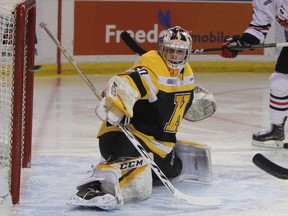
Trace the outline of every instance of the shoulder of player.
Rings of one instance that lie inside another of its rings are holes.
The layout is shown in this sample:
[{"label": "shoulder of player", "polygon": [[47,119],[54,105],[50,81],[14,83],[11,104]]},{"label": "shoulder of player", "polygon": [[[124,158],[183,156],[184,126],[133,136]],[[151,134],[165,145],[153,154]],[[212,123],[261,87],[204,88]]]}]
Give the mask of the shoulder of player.
[{"label": "shoulder of player", "polygon": [[146,70],[150,75],[155,74],[156,76],[161,75],[168,73],[168,69],[165,63],[162,58],[158,53],[159,52],[155,50],[151,50],[144,54],[140,57],[139,61],[134,64],[133,68],[142,68]]},{"label": "shoulder of player", "polygon": [[144,63],[145,64],[149,65],[153,65],[157,64],[156,65],[162,62],[164,62],[161,56],[159,55],[157,50],[151,50],[147,52],[141,56],[139,61]]},{"label": "shoulder of player", "polygon": [[254,0],[253,3],[253,7],[254,13],[257,13],[258,11],[262,11],[262,12],[272,16],[272,14],[274,19],[274,15],[276,12],[276,8],[278,0]]}]

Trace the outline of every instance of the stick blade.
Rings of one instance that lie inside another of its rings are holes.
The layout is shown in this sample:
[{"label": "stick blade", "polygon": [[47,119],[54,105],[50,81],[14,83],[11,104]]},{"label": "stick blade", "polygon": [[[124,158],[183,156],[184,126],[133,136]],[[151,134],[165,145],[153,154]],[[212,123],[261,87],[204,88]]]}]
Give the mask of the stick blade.
[{"label": "stick blade", "polygon": [[283,179],[287,180],[288,178],[288,169],[282,167],[274,163],[261,154],[259,153],[255,155],[254,156],[252,159],[253,163],[258,167],[269,174],[277,178]]},{"label": "stick blade", "polygon": [[35,65],[30,67],[29,66],[28,71],[33,72],[38,71],[42,69],[42,66],[40,65]]}]

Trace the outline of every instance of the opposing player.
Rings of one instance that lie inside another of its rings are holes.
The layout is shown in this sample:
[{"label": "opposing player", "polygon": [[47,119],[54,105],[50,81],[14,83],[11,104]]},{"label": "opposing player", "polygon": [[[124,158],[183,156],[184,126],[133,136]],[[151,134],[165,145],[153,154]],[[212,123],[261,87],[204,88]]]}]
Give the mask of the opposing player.
[{"label": "opposing player", "polygon": [[[269,106],[271,125],[270,129],[253,134],[252,139],[252,145],[256,146],[278,148],[283,148],[285,136],[284,128],[286,117],[288,114],[288,47],[284,47],[281,51],[276,64],[275,69],[269,79],[270,91],[270,102]],[[235,36],[226,40],[223,45],[223,49],[220,55],[226,58],[234,58],[238,55],[239,51],[233,51],[229,49],[234,46],[238,46],[250,44],[253,45],[263,43],[274,19],[286,30],[286,41],[288,41],[287,31],[288,27],[288,0],[253,0],[253,17],[250,24],[241,37]]]},{"label": "opposing player", "polygon": [[[131,132],[135,135],[143,147],[151,156],[159,167],[168,178],[173,178],[188,175],[196,180],[211,181],[211,164],[209,147],[192,145],[187,142],[180,142],[175,138],[184,117],[190,121],[202,119],[214,113],[216,107],[213,101],[207,106],[207,100],[198,100],[197,106],[202,106],[201,110],[191,108],[194,94],[194,78],[192,70],[188,63],[192,47],[192,40],[188,32],[181,27],[177,26],[167,30],[159,39],[159,51],[152,50],[142,55],[132,68],[125,72],[111,78],[106,87],[101,101],[96,109],[96,114],[103,122],[98,135],[100,152],[105,162],[95,166],[93,175],[79,184],[77,188],[78,192],[71,199],[68,204],[103,208],[107,210],[113,209],[122,204],[148,198],[152,192],[152,182],[158,178],[151,170],[127,137],[116,125],[121,122],[129,127]],[[201,99],[205,98],[205,91],[197,89]]]}]

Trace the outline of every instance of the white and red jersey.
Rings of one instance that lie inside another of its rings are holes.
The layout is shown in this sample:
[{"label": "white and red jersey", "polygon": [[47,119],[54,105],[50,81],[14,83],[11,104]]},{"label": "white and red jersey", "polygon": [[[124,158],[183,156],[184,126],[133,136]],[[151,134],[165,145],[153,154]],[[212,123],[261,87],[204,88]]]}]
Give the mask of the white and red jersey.
[{"label": "white and red jersey", "polygon": [[[245,31],[244,33],[248,33],[254,36],[259,39],[260,43],[263,43],[270,28],[277,14],[277,7],[283,3],[283,0],[257,0],[253,0],[253,18],[249,26]],[[288,1],[288,0],[284,0],[284,2]]]}]

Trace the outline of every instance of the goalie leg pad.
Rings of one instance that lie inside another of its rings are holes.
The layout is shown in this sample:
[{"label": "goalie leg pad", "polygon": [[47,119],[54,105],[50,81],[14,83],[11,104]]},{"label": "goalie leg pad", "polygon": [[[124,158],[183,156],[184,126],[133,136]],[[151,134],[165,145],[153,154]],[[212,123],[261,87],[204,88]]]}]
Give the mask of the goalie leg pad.
[{"label": "goalie leg pad", "polygon": [[182,141],[178,141],[175,146],[175,151],[178,157],[181,159],[183,166],[182,170],[179,176],[172,180],[175,182],[186,180],[190,180],[202,182],[211,182],[212,180],[212,167],[211,160],[210,147],[206,145],[194,143],[192,142]]},{"label": "goalie leg pad", "polygon": [[118,206],[127,203],[145,199],[151,196],[152,192],[152,173],[150,168],[141,156],[136,158],[122,159],[120,161],[104,164],[97,165],[94,169],[93,175],[80,183],[77,187],[78,191],[76,195],[72,196],[68,204],[79,206],[96,207],[107,210],[115,209]]},{"label": "goalie leg pad", "polygon": [[151,169],[144,160],[143,157],[139,157],[126,161],[125,161],[115,164],[118,169],[121,170],[121,177],[119,180],[120,189],[122,194],[124,203],[134,202],[139,200],[143,200],[150,197],[152,193],[152,173]]}]

